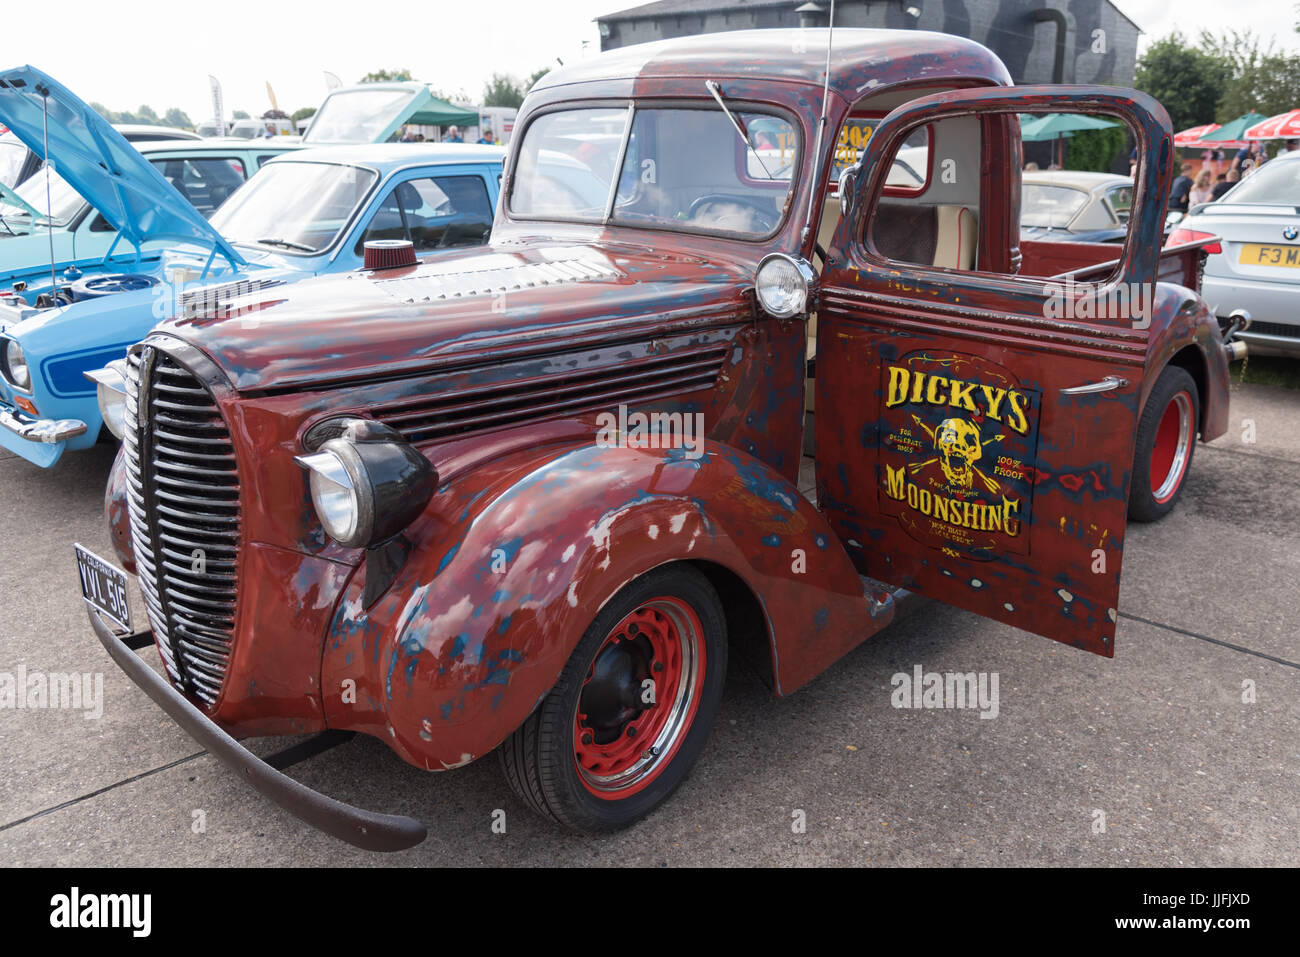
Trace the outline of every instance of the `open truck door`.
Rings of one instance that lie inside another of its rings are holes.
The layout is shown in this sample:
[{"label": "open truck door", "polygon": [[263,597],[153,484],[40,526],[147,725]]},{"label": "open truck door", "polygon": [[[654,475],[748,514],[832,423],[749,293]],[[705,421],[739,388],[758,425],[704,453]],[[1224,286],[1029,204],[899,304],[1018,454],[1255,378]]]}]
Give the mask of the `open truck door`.
[{"label": "open truck door", "polygon": [[[840,181],[844,214],[834,237],[821,287],[816,388],[816,457],[821,505],[863,574],[1098,654],[1112,657],[1134,445],[1172,150],[1169,118],[1153,98],[1096,87],[1043,86],[947,92],[913,100],[882,120],[860,161]],[[1022,253],[1018,226],[1021,150],[1017,113],[1100,113],[1126,122],[1137,136],[1140,161],[1127,243],[1091,251],[1070,243],[1101,282],[1081,283],[1059,270],[1060,256]],[[922,126],[930,130],[930,171],[925,188],[902,200],[883,193],[885,175],[898,148]]]}]

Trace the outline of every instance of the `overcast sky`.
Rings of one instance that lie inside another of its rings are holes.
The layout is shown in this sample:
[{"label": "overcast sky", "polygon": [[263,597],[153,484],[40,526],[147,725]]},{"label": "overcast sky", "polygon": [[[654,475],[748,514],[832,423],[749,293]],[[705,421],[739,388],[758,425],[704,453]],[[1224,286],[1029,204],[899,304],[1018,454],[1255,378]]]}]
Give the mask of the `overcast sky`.
[{"label": "overcast sky", "polygon": [[[144,102],[159,112],[178,105],[196,122],[211,115],[207,76],[213,73],[222,81],[227,112],[241,109],[255,116],[270,107],[264,87],[269,81],[284,111],[318,105],[326,91],[323,71],[331,71],[349,84],[375,69],[407,67],[417,78],[449,91],[462,89],[477,101],[492,72],[508,72],[522,78],[560,58],[569,62],[600,49],[593,17],[637,5],[617,0],[464,0],[460,3],[400,0],[315,5],[268,0],[250,4],[190,4],[144,0],[109,5],[100,0],[61,0],[57,3],[8,0],[4,14],[7,58],[25,57],[88,101],[97,101],[114,110],[134,110]],[[1291,50],[1300,50],[1300,36],[1293,31],[1295,0],[1118,0],[1118,6],[1146,31],[1146,42],[1179,28],[1194,35],[1199,29],[1249,28]]]}]

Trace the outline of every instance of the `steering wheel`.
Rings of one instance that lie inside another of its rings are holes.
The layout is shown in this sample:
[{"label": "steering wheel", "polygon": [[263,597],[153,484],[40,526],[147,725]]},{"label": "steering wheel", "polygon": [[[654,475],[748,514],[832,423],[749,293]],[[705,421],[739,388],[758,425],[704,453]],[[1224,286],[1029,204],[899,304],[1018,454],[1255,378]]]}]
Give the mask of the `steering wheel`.
[{"label": "steering wheel", "polygon": [[706,194],[693,201],[688,210],[687,218],[692,220],[696,218],[700,209],[713,202],[734,204],[746,206],[756,212],[758,231],[765,233],[773,231],[777,224],[770,210],[766,210],[756,202],[747,198],[721,194]]}]

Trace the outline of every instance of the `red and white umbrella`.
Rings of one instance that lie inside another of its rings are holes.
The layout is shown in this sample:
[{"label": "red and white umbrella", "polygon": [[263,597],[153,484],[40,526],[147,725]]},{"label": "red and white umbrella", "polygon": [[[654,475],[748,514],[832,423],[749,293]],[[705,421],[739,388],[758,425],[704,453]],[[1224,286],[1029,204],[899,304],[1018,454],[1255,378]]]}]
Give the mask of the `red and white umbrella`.
[{"label": "red and white umbrella", "polygon": [[1285,139],[1300,138],[1300,108],[1277,115],[1251,126],[1242,134],[1243,138],[1252,140],[1271,139]]},{"label": "red and white umbrella", "polygon": [[1202,136],[1211,131],[1219,128],[1220,124],[1209,123],[1184,130],[1175,134],[1174,143],[1176,147],[1184,148],[1197,146],[1196,141]]}]

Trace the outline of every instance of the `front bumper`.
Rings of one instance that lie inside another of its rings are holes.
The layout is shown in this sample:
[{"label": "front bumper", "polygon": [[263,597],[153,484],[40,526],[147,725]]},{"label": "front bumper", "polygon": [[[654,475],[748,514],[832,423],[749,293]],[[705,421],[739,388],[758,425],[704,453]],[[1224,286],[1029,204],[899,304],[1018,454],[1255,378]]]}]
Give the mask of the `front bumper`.
[{"label": "front bumper", "polygon": [[81,435],[87,431],[87,423],[72,419],[53,420],[43,419],[32,419],[7,408],[0,408],[0,427],[27,441],[48,444],[56,444]]},{"label": "front bumper", "polygon": [[110,655],[127,676],[203,747],[243,778],[252,788],[304,822],[334,837],[367,850],[388,852],[403,850],[421,843],[428,834],[423,822],[405,816],[382,814],[350,806],[313,790],[289,777],[243,747],[134,653],[134,648],[153,641],[148,633],[124,638],[114,634],[93,609],[87,609],[92,628]]},{"label": "front bumper", "polygon": [[86,434],[87,424],[79,420],[39,420],[30,418],[5,405],[0,405],[0,447],[14,453],[43,468],[50,468],[60,459],[68,440]]}]

